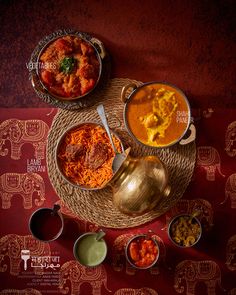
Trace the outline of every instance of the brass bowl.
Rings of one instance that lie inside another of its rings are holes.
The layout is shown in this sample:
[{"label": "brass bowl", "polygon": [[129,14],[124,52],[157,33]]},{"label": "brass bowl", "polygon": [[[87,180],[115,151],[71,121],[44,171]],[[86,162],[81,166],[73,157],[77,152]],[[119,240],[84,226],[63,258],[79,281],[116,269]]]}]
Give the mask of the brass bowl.
[{"label": "brass bowl", "polygon": [[[148,235],[144,234],[138,234],[140,235],[136,235],[129,240],[126,245],[125,250],[125,254],[126,258],[130,265],[131,265],[135,268],[140,269],[148,269],[155,265],[157,262],[159,258],[160,249],[159,248],[158,242],[153,238]],[[157,254],[155,260],[150,264],[148,266],[140,267],[134,264],[132,259],[129,254],[129,249],[131,242],[135,241],[136,240],[140,238],[143,238],[148,240],[152,240],[157,248]]]},{"label": "brass bowl", "polygon": [[[100,81],[103,66],[102,61],[106,55],[106,52],[103,43],[99,39],[95,38],[84,32],[80,32],[75,30],[61,30],[53,32],[51,35],[45,37],[40,41],[32,54],[30,62],[28,68],[30,73],[30,77],[31,83],[34,89],[38,96],[42,97],[47,96],[49,101],[55,99],[63,102],[71,102],[76,101],[89,95],[96,88]],[[92,46],[95,52],[97,59],[99,63],[99,74],[95,84],[92,89],[91,89],[82,95],[74,97],[67,97],[59,96],[51,92],[44,83],[41,78],[39,73],[40,67],[40,57],[47,47],[56,40],[66,36],[75,36],[79,38],[87,43]]]},{"label": "brass bowl", "polygon": [[[138,143],[145,146],[159,149],[162,148],[166,148],[171,146],[177,143],[184,145],[189,143],[196,139],[196,131],[195,127],[192,122],[191,114],[191,110],[189,102],[185,94],[178,88],[170,83],[153,81],[155,82],[151,82],[145,83],[140,86],[136,85],[135,83],[131,83],[126,85],[122,88],[121,95],[121,100],[125,103],[124,112],[123,116],[126,128],[131,137]],[[169,87],[179,94],[185,103],[187,108],[187,123],[185,128],[180,136],[174,139],[171,143],[167,144],[161,144],[157,146],[155,145],[150,145],[140,140],[134,133],[128,121],[127,115],[129,106],[132,102],[136,94],[142,91],[146,88],[153,85],[157,86],[156,85],[164,87],[165,85]]]},{"label": "brass bowl", "polygon": [[[63,143],[66,136],[66,135],[74,129],[76,129],[85,125],[99,126],[105,130],[103,126],[103,125],[100,124],[95,122],[84,122],[82,123],[76,124],[69,127],[60,137],[57,143],[55,153],[55,160],[57,168],[64,180],[71,185],[84,190],[100,190],[104,188],[108,185],[111,180],[113,176],[102,186],[93,188],[89,186],[85,186],[77,184],[72,181],[63,173],[61,165],[61,161],[58,156],[62,143]],[[121,146],[122,151],[124,151],[124,148],[121,140],[117,134],[113,131],[111,131],[111,134],[115,136],[119,141]]]},{"label": "brass bowl", "polygon": [[[194,215],[186,214],[179,214],[171,219],[169,223],[168,228],[167,230],[169,239],[177,246],[181,248],[188,248],[193,246],[197,244],[199,241],[202,235],[202,227],[200,222],[198,218],[197,219]],[[198,235],[193,243],[189,245],[182,245],[179,243],[178,243],[175,241],[171,232],[172,231],[172,227],[177,220],[181,218],[182,217],[186,217],[190,219],[192,224],[192,220],[193,222],[193,223],[198,225],[199,227],[199,235]]]}]

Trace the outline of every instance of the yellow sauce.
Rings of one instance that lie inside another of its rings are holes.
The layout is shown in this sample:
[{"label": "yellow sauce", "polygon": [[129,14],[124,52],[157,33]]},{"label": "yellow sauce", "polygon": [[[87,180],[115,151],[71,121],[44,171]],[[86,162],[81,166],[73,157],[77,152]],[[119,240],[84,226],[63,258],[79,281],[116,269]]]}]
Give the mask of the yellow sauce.
[{"label": "yellow sauce", "polygon": [[146,85],[136,91],[131,97],[127,107],[127,119],[130,130],[138,140],[147,145],[152,146],[160,147],[169,145],[177,141],[183,134],[188,126],[190,113],[186,100],[181,93],[169,85],[157,83],[158,84],[152,84]]}]

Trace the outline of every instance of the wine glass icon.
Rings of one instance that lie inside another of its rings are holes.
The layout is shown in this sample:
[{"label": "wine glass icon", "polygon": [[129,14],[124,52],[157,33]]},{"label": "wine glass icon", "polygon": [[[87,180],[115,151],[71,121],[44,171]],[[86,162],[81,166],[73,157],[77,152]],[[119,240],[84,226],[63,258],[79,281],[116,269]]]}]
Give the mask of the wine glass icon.
[{"label": "wine glass icon", "polygon": [[30,251],[28,250],[21,250],[21,258],[24,262],[24,270],[27,270],[27,260],[30,259]]}]

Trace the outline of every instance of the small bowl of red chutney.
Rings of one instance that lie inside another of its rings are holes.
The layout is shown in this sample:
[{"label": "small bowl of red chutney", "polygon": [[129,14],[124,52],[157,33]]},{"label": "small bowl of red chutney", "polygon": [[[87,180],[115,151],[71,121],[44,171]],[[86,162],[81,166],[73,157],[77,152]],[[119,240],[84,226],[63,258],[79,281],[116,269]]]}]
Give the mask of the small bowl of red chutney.
[{"label": "small bowl of red chutney", "polygon": [[129,240],[126,246],[125,251],[126,258],[129,263],[134,267],[140,269],[146,269],[150,268],[155,265],[158,260],[159,256],[159,247],[157,241],[153,238],[148,235],[142,234],[138,235],[136,235]]}]

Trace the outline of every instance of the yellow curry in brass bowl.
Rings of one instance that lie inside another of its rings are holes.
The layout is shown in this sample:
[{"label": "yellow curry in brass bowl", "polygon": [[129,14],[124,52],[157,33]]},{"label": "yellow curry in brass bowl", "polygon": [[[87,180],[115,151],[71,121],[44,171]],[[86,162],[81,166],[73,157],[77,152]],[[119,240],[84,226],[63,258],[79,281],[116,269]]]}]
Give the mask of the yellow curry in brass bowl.
[{"label": "yellow curry in brass bowl", "polygon": [[[122,90],[122,100],[126,102],[125,113],[124,112],[126,126],[130,134],[137,140],[143,144],[154,147],[165,147],[173,145],[181,140],[189,128],[191,115],[190,112],[190,107],[187,99],[183,92],[176,87],[167,83],[151,82],[138,87],[134,84],[126,85]],[[133,89],[127,100],[126,98],[129,88]]]}]

